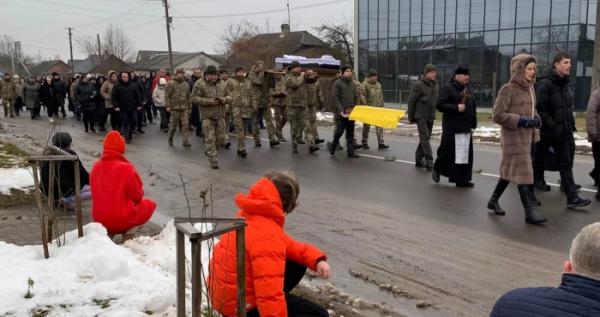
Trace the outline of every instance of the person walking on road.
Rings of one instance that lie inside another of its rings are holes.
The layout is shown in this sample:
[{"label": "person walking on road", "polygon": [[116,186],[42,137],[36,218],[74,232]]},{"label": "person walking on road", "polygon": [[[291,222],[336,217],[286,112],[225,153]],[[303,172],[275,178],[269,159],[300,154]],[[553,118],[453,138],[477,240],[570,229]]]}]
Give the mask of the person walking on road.
[{"label": "person walking on road", "polygon": [[171,147],[173,144],[173,138],[178,126],[183,138],[182,146],[186,147],[190,147],[189,138],[189,120],[191,105],[189,84],[185,80],[183,68],[175,71],[175,77],[168,83],[165,94],[165,99],[166,111],[170,113],[170,120],[168,136],[168,143]]},{"label": "person walking on road", "polygon": [[[592,143],[592,149],[594,161],[594,167],[590,174],[594,181],[594,186],[598,187],[600,184],[600,88],[597,88],[592,94],[588,103],[586,115],[586,122],[588,137],[588,141]],[[596,200],[600,200],[600,190],[598,190],[595,196]]]},{"label": "person walking on road", "polygon": [[416,123],[419,135],[419,143],[416,150],[415,157],[415,167],[420,168],[426,168],[431,171],[433,164],[433,155],[430,142],[434,122],[439,91],[436,80],[437,76],[437,70],[435,66],[431,64],[427,64],[424,69],[424,76],[412,86],[408,102],[408,117],[410,123]]},{"label": "person walking on road", "polygon": [[114,111],[120,115],[121,132],[124,136],[127,143],[131,143],[133,132],[136,126],[136,121],[137,117],[136,112],[141,110],[141,98],[139,90],[136,85],[132,85],[129,79],[129,72],[122,71],[119,75],[119,83],[112,88],[111,99]]},{"label": "person walking on road", "polygon": [[499,206],[499,199],[510,182],[516,183],[525,212],[525,222],[531,224],[541,224],[547,220],[535,210],[536,205],[532,200],[530,195],[533,185],[533,172],[531,151],[537,135],[536,130],[541,124],[541,120],[535,109],[535,92],[533,86],[535,82],[536,66],[536,60],[532,55],[521,54],[514,57],[511,62],[511,80],[500,88],[493,110],[493,121],[501,126],[501,136],[502,158],[500,166],[500,178],[492,195],[487,205],[488,209],[493,210],[496,215],[505,215],[505,211]]},{"label": "person walking on road", "polygon": [[472,130],[477,127],[476,104],[468,85],[470,78],[468,65],[463,64],[458,66],[455,70],[453,78],[441,88],[436,108],[443,114],[442,121],[442,139],[437,151],[437,157],[432,170],[432,179],[438,184],[441,175],[448,177],[450,183],[455,183],[457,187],[471,188],[475,186],[472,182],[473,155]]},{"label": "person walking on road", "polygon": [[[373,107],[384,107],[383,91],[381,85],[378,80],[378,75],[376,70],[372,69],[368,73],[361,86],[362,90],[364,93],[364,102],[360,102]],[[363,124],[362,135],[362,140],[361,144],[363,149],[369,149],[368,140],[371,125],[367,124]],[[385,150],[390,147],[384,143],[383,134],[383,128],[379,127],[375,127],[379,150]]]},{"label": "person walking on road", "polygon": [[562,185],[567,197],[567,207],[571,209],[587,206],[592,202],[588,199],[582,199],[578,195],[573,173],[573,166],[575,143],[573,134],[576,130],[573,112],[573,98],[568,86],[571,67],[571,58],[567,53],[561,52],[553,58],[553,66],[545,69],[542,74],[541,78],[535,86],[537,102],[537,109],[542,121],[541,132],[541,139],[535,149],[534,166],[534,175],[535,187],[544,190],[549,190],[544,180],[544,165],[545,157],[550,147],[555,150]]},{"label": "person walking on road", "polygon": [[108,71],[108,79],[103,83],[101,87],[100,92],[105,101],[104,118],[103,120],[105,123],[110,115],[110,122],[112,130],[120,130],[120,117],[119,113],[115,111],[111,98],[113,87],[117,84],[118,80],[118,74],[114,71]]},{"label": "person walking on road", "polygon": [[143,81],[138,78],[135,71],[129,72],[131,85],[136,87],[140,96],[140,102],[138,106],[137,104],[136,111],[136,132],[142,134],[146,133],[143,129],[144,123],[144,102],[146,95]]},{"label": "person walking on road", "polygon": [[[266,89],[264,62],[262,61],[257,61],[251,68],[251,70],[248,74],[248,80],[250,81],[251,91],[251,98],[252,106],[255,111],[255,117],[252,124],[252,133],[254,137],[256,147],[261,147],[260,134],[260,128],[262,127],[264,118],[265,117],[266,97],[265,89]],[[268,135],[271,141],[274,136]]]},{"label": "person walking on road", "polygon": [[27,78],[27,80],[23,88],[23,95],[25,107],[30,113],[31,119],[35,119],[39,117],[40,113],[40,85],[36,81],[34,77]]},{"label": "person walking on road", "polygon": [[[40,100],[42,104],[46,107],[47,114],[50,122],[54,124],[54,120],[58,118],[58,107],[56,104],[56,100],[53,96],[52,81],[50,77],[46,77],[43,82],[40,88]],[[75,91],[73,90],[73,96]]]},{"label": "person walking on road", "polygon": [[95,133],[96,131],[94,127],[95,120],[96,102],[96,93],[97,95],[96,87],[89,80],[93,77],[89,75],[83,75],[75,91],[75,99],[81,108],[82,119],[84,126],[85,132],[87,133],[90,131]]},{"label": "person walking on road", "polygon": [[66,118],[66,113],[64,103],[65,105],[65,100],[67,93],[67,89],[61,78],[59,73],[53,71],[52,76],[52,85],[53,95],[56,100],[56,104],[58,108],[58,110],[62,116],[62,118]]},{"label": "person walking on road", "polygon": [[287,122],[287,96],[285,84],[285,73],[275,73],[274,78],[275,82],[274,87],[271,87],[269,95],[270,97],[270,108],[274,111],[272,123],[275,126],[269,129],[274,128],[278,143],[282,143],[287,142],[283,135],[283,128]]},{"label": "person walking on road", "polygon": [[4,117],[9,117],[14,118],[15,114],[15,104],[17,93],[17,87],[10,74],[6,73],[3,80],[0,83],[0,99],[2,99],[2,105],[4,109]]},{"label": "person walking on road", "polygon": [[236,66],[234,72],[234,78],[226,83],[226,94],[231,97],[231,106],[234,125],[237,138],[237,155],[244,158],[248,155],[245,147],[246,131],[247,131],[246,127],[251,124],[254,114],[254,110],[252,107],[250,92],[250,84],[245,75],[245,69],[241,66]]},{"label": "person walking on road", "polygon": [[353,72],[351,66],[343,66],[341,69],[341,77],[335,81],[332,88],[334,116],[336,124],[332,142],[328,143],[328,150],[333,157],[341,137],[345,132],[346,136],[347,154],[349,158],[358,158],[359,156],[355,153],[354,142],[354,133],[355,121],[348,119],[355,105],[360,104],[361,96],[353,80]]},{"label": "person walking on road", "polygon": [[164,132],[168,132],[168,122],[166,114],[165,91],[166,93],[167,80],[164,78],[160,78],[158,86],[154,90],[152,94],[153,103],[160,115],[160,129]]},{"label": "person walking on road", "polygon": [[305,79],[313,76],[312,71],[309,70],[307,73],[301,72],[300,65],[296,60],[289,65],[289,72],[286,76],[285,82],[288,99],[288,119],[290,123],[290,127],[292,147],[292,153],[298,153],[298,144],[304,144],[303,136],[303,132],[306,132],[306,139],[308,140],[309,148],[309,153],[311,154],[319,150],[319,147],[315,145],[314,138],[310,130],[306,129],[307,119],[307,84]]}]

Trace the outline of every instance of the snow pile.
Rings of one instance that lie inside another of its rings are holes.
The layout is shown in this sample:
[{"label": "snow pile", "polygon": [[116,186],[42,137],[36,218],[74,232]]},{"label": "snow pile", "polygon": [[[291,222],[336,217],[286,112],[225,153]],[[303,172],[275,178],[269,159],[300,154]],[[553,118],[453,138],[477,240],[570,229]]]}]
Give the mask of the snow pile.
[{"label": "snow pile", "polygon": [[586,147],[591,148],[592,146],[592,145],[588,140],[587,138],[576,133],[574,133],[574,137],[576,146],[579,147]]},{"label": "snow pile", "polygon": [[34,185],[32,170],[29,168],[0,168],[0,194],[10,194],[11,188],[23,190]]},{"label": "snow pile", "polygon": [[491,127],[487,126],[481,126],[476,128],[473,134],[474,137],[495,138],[500,138],[501,131],[500,127],[494,126]]},{"label": "snow pile", "polygon": [[[176,316],[176,302],[175,229],[171,221],[157,237],[139,237],[120,246],[108,238],[105,228],[96,222],[84,226],[84,237],[78,240],[76,231],[67,233],[65,246],[59,248],[50,244],[50,259],[44,260],[42,246],[17,246],[0,241],[0,278],[3,286],[0,290],[0,316],[10,315],[23,316],[46,312],[50,316],[63,316],[67,315],[88,316],[104,315],[117,316],[146,316],[153,313],[162,316]],[[32,298],[26,299],[28,277],[33,279]],[[208,248],[203,244],[202,257],[203,263],[208,263]],[[187,259],[191,258],[187,250]],[[190,285],[188,280],[188,295]]]}]

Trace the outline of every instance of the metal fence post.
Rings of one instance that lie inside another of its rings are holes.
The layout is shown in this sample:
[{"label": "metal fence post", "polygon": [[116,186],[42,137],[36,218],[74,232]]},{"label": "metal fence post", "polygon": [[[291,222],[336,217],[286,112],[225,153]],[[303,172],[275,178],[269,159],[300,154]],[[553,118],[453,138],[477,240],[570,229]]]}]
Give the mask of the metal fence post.
[{"label": "metal fence post", "polygon": [[237,273],[237,283],[238,317],[246,317],[246,278],[245,255],[245,227],[242,226],[236,229],[236,243]]},{"label": "metal fence post", "polygon": [[73,162],[74,166],[75,185],[76,205],[77,221],[78,233],[78,237],[83,237],[83,220],[81,202],[81,190],[80,171],[79,169],[80,163],[78,160]]},{"label": "metal fence post", "polygon": [[185,256],[184,239],[184,235],[181,231],[177,230],[176,233],[176,246],[177,284],[177,317],[185,317],[186,313],[185,302],[185,287],[186,289],[185,280]]},{"label": "metal fence post", "polygon": [[190,239],[191,245],[192,269],[191,275],[192,293],[192,317],[201,317],[202,288],[202,281],[201,276],[202,272],[201,259],[201,243],[196,239]]}]

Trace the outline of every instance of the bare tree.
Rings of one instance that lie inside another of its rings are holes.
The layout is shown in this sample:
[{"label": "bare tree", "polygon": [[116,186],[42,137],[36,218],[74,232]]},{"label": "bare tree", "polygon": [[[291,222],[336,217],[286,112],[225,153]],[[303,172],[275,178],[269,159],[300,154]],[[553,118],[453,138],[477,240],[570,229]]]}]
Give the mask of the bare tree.
[{"label": "bare tree", "polygon": [[339,24],[331,23],[327,23],[315,28],[323,40],[325,42],[331,47],[333,56],[348,65],[354,65],[353,46],[354,48],[353,34],[353,28],[350,22],[347,21]]},{"label": "bare tree", "polygon": [[259,33],[259,27],[247,20],[244,20],[239,23],[227,25],[224,32],[220,37],[221,41],[221,45],[218,49],[220,52],[220,54],[227,58],[232,54],[235,45],[248,40],[254,36]]},{"label": "bare tree", "polygon": [[89,55],[94,55],[100,52],[103,54],[106,52],[114,55],[123,61],[132,62],[134,59],[134,48],[131,40],[119,25],[109,24],[102,36],[102,41],[101,46],[99,49],[96,37],[86,36],[77,38],[76,40],[79,46],[81,51]]}]

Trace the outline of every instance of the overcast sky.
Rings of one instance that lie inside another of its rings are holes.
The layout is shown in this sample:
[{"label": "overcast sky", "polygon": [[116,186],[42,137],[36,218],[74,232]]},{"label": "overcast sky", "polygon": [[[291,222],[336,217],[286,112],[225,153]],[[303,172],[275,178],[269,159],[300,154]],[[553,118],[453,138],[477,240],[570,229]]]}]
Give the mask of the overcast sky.
[{"label": "overcast sky", "polygon": [[[164,10],[160,0],[0,0],[0,11],[2,15],[0,34],[7,34],[22,42],[23,51],[31,56],[41,54],[43,59],[51,58],[58,54],[64,60],[68,59],[69,53],[66,27],[70,26],[74,28],[73,37],[93,36],[104,31],[109,23],[118,23],[132,40],[136,50],[166,50],[167,46]],[[276,32],[280,30],[280,25],[287,22],[286,0],[170,0],[170,14],[173,18],[172,42],[174,51],[203,51],[214,54],[219,43],[219,38],[228,24],[237,23],[245,19],[259,26],[264,31]],[[292,30],[307,30],[326,22],[352,21],[353,17],[353,0],[289,0],[290,5]],[[74,57],[77,59],[86,57],[74,40]]]}]

